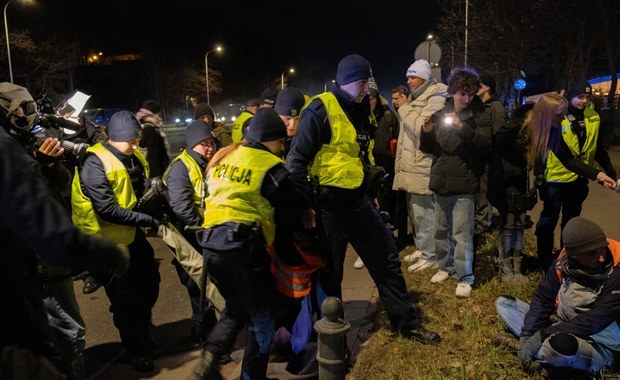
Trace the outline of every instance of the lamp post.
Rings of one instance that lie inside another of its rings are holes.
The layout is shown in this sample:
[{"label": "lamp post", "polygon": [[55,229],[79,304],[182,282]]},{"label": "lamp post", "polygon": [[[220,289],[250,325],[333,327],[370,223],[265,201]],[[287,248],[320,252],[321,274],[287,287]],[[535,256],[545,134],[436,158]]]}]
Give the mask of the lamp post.
[{"label": "lamp post", "polygon": [[282,72],[281,77],[281,89],[284,89],[284,74],[288,72],[293,73],[295,72],[295,70],[294,68],[290,68],[289,70]]},{"label": "lamp post", "polygon": [[326,92],[327,91],[327,87],[329,83],[335,83],[335,80],[333,79],[330,81],[328,81],[324,83],[324,92]]},{"label": "lamp post", "polygon": [[6,42],[7,56],[9,71],[10,82],[13,83],[12,63],[11,62],[10,47],[9,36],[7,18],[7,9],[9,5],[13,2],[17,1],[19,0],[10,0],[5,4],[3,13],[4,17],[4,23]]},{"label": "lamp post", "polygon": [[207,96],[207,104],[210,104],[209,91],[209,83],[208,64],[208,57],[209,53],[214,52],[212,51],[220,52],[224,49],[219,45],[213,50],[208,51],[205,55],[205,68]]}]

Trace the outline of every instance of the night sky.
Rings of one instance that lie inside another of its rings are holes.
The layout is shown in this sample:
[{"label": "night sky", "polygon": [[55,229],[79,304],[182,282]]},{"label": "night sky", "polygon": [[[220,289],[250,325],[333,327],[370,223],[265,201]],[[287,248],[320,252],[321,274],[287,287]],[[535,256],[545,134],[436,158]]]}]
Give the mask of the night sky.
[{"label": "night sky", "polygon": [[11,28],[38,28],[45,31],[76,32],[93,43],[93,51],[102,51],[106,54],[137,52],[149,45],[178,57],[184,57],[198,65],[204,65],[204,54],[218,43],[224,46],[224,55],[209,54],[209,67],[222,72],[224,91],[217,99],[244,99],[257,96],[275,78],[290,67],[295,67],[296,73],[289,77],[288,85],[299,87],[306,93],[313,94],[321,91],[325,82],[334,78],[338,61],[347,54],[359,53],[369,60],[382,93],[388,98],[392,87],[405,83],[405,70],[414,61],[414,49],[435,28],[439,11],[435,1],[390,0],[386,1],[349,0],[313,1],[246,1],[234,0],[218,1],[158,0],[154,1],[136,0],[37,0],[36,7],[12,2],[9,11],[9,24]]}]

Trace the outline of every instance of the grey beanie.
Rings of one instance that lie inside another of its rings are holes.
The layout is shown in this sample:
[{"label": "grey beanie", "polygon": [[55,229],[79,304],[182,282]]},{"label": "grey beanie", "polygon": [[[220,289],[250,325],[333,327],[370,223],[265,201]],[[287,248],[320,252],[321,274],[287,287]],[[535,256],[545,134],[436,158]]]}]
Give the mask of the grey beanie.
[{"label": "grey beanie", "polygon": [[210,139],[215,139],[214,133],[212,129],[205,121],[201,120],[195,120],[189,124],[186,129],[186,148],[191,149],[203,141]]},{"label": "grey beanie", "polygon": [[117,142],[126,142],[137,138],[138,131],[141,127],[140,123],[133,113],[126,111],[121,111],[112,115],[108,124],[107,131],[110,140]]},{"label": "grey beanie", "polygon": [[607,237],[601,228],[593,222],[582,217],[574,217],[568,221],[563,230],[562,237],[566,251],[569,256],[574,256],[583,253],[587,253],[608,246]]}]

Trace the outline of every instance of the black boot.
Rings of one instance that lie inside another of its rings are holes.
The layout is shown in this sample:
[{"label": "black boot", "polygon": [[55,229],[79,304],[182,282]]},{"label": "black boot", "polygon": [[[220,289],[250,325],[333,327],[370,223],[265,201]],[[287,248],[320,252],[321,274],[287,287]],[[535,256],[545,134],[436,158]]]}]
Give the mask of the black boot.
[{"label": "black boot", "polygon": [[191,376],[191,380],[224,380],[224,379],[219,371],[219,367],[218,360],[212,353],[208,351],[204,351],[202,354],[200,363],[198,365],[194,370]]}]

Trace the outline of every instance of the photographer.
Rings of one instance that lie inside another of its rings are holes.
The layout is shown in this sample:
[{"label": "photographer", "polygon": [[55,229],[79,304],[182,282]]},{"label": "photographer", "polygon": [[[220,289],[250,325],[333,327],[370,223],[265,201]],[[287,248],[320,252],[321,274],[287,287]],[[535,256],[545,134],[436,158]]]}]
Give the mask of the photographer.
[{"label": "photographer", "polygon": [[448,93],[453,96],[445,101],[445,108],[437,112],[430,117],[425,117],[420,138],[420,151],[433,154],[429,187],[434,192],[435,200],[436,232],[435,236],[437,262],[440,269],[430,280],[434,283],[442,283],[450,277],[455,277],[458,283],[455,292],[456,297],[470,297],[474,282],[473,261],[474,257],[473,242],[475,218],[474,216],[476,195],[479,191],[479,181],[491,144],[491,123],[481,100],[476,94],[480,86],[478,75],[470,69],[454,69],[448,81]]},{"label": "photographer", "polygon": [[[0,314],[0,378],[45,378],[49,379],[64,378],[63,374],[71,379],[84,377],[73,368],[74,363],[64,356],[60,359],[57,351],[64,343],[58,340],[52,328],[58,325],[66,332],[79,334],[68,323],[76,323],[61,310],[57,315],[47,314],[42,299],[49,305],[61,305],[63,309],[67,306],[49,295],[49,289],[44,289],[38,270],[39,257],[58,267],[82,267],[121,275],[127,270],[129,257],[126,248],[121,248],[107,240],[82,234],[73,226],[63,206],[53,194],[49,184],[35,168],[36,163],[9,134],[0,127],[0,239],[0,302],[11,310]],[[65,316],[63,320],[56,317]]]},{"label": "photographer", "polygon": [[127,275],[121,278],[98,279],[106,284],[105,289],[110,301],[115,325],[119,330],[122,342],[128,352],[131,365],[138,371],[152,371],[154,368],[151,351],[156,344],[150,331],[151,323],[151,310],[158,296],[160,278],[157,263],[154,258],[154,251],[146,239],[144,231],[140,227],[158,228],[159,222],[149,215],[133,210],[139,198],[143,195],[149,171],[149,167],[141,153],[137,150],[140,125],[135,116],[128,111],[121,111],[112,115],[108,127],[109,141],[88,148],[86,158],[78,176],[74,176],[72,198],[72,216],[74,224],[84,232],[106,237],[115,242],[128,245],[132,260]]}]

